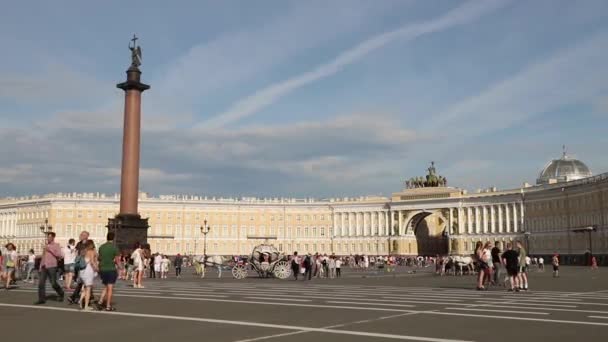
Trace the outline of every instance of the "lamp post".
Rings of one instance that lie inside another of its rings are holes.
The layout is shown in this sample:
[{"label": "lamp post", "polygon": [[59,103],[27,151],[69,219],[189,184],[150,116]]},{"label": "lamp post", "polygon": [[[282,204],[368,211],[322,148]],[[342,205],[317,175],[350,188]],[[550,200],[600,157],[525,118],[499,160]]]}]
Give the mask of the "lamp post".
[{"label": "lamp post", "polygon": [[586,226],[588,227],[578,228],[580,229],[575,229],[574,232],[586,232],[588,233],[589,245],[589,255],[590,253],[589,260],[588,260],[590,265],[591,265],[591,261],[593,257],[593,253],[592,246],[593,248],[592,241],[592,231],[593,233],[596,229],[596,226]]},{"label": "lamp post", "polygon": [[53,229],[51,225],[48,224],[48,219],[44,219],[44,224],[39,227],[39,228],[41,232],[44,236],[43,242],[41,248],[42,251],[46,242],[46,237],[48,233],[52,232]]},{"label": "lamp post", "polygon": [[204,244],[203,249],[204,247],[203,254],[204,259],[205,261],[207,256],[206,254],[207,242],[206,237],[209,232],[210,232],[210,228],[207,224],[207,220],[204,220],[203,224],[200,228],[201,233],[204,235]]},{"label": "lamp post", "polygon": [[529,238],[531,234],[529,231],[525,231],[524,233],[526,244],[526,250],[529,256],[531,254],[529,242]]}]

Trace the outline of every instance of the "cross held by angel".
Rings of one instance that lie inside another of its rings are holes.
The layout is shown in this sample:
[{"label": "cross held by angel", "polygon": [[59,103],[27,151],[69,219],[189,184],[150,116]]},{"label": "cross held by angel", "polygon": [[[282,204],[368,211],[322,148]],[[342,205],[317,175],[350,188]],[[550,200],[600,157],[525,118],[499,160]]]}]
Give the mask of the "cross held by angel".
[{"label": "cross held by angel", "polygon": [[130,64],[134,67],[137,67],[141,65],[142,59],[142,52],[141,48],[137,43],[138,38],[137,38],[135,34],[131,40],[132,43],[129,44],[129,48],[131,51],[132,64]]}]

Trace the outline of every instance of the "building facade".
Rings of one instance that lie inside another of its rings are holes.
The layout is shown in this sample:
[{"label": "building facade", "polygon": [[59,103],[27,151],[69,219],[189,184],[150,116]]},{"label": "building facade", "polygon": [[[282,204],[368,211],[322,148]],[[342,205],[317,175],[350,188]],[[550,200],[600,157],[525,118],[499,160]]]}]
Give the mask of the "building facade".
[{"label": "building facade", "polygon": [[[409,187],[388,197],[367,197],[318,200],[304,199],[209,198],[197,196],[167,196],[151,197],[141,192],[139,202],[141,216],[149,218],[148,242],[153,251],[169,254],[203,254],[205,239],[200,230],[205,221],[210,230],[206,238],[207,254],[248,255],[255,245],[268,240],[284,252],[334,253],[339,255],[362,254],[395,254],[402,255],[471,254],[477,241],[507,242],[521,239],[528,244],[531,254],[548,256],[558,252],[570,262],[584,262],[586,254],[593,253],[604,265],[608,260],[608,173],[568,182],[555,182],[500,191],[493,189],[471,193],[447,186]],[[119,197],[100,194],[60,194],[0,199],[0,241],[16,243],[20,254],[32,249],[39,252],[44,242],[41,226],[47,221],[57,235],[58,242],[64,245],[69,238],[77,238],[80,231],[87,230],[95,241],[104,242],[108,219],[118,213]]]}]

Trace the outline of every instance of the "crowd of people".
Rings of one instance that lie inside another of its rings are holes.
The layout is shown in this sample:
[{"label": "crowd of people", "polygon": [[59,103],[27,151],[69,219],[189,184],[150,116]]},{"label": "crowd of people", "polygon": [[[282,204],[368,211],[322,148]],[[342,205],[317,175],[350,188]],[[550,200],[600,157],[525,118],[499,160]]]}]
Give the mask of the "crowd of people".
[{"label": "crowd of people", "polygon": [[[151,252],[149,245],[136,243],[129,253],[119,251],[114,243],[114,233],[108,232],[105,243],[96,248],[87,231],[82,231],[78,241],[70,239],[65,247],[61,247],[55,240],[55,233],[49,232],[41,257],[37,257],[33,249],[25,256],[19,257],[16,246],[12,243],[6,244],[4,254],[0,253],[0,285],[8,290],[13,286],[20,274],[22,280],[27,283],[34,283],[34,276],[38,275],[38,299],[35,304],[42,305],[47,299],[45,291],[47,279],[57,295],[57,301],[63,301],[66,293],[71,293],[67,299],[70,304],[77,304],[84,310],[99,310],[114,311],[112,300],[114,286],[118,280],[131,281],[134,288],[144,288],[143,278],[167,279],[170,268],[175,269],[175,278],[181,278],[182,267],[202,264],[194,258],[190,258],[179,254],[171,260],[167,255]],[[531,265],[536,265],[538,270],[544,272],[545,261],[542,257],[534,258],[529,256],[521,241],[507,242],[504,252],[498,244],[477,242],[473,258],[474,270],[477,275],[476,290],[484,290],[491,286],[505,286],[509,292],[529,291],[528,274]],[[341,278],[344,265],[353,270],[383,269],[389,272],[399,265],[415,267],[428,267],[435,265],[437,274],[445,274],[446,265],[454,261],[447,257],[430,257],[376,256],[360,255],[342,256],[309,253],[302,255],[294,252],[289,261],[294,279],[310,280],[314,278]],[[559,277],[560,256],[556,254],[551,259],[554,277]],[[103,286],[99,297],[96,301],[92,291],[98,277]],[[235,263],[246,263],[245,259],[233,257]],[[597,262],[592,259],[592,269],[597,268]]]}]

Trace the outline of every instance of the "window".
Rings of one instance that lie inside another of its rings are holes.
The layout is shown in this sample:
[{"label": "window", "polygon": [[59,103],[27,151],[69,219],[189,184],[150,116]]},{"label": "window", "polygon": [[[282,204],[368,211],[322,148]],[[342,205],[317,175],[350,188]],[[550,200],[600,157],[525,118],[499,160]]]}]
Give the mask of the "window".
[{"label": "window", "polygon": [[56,215],[59,219],[60,218],[62,217],[62,212],[61,210],[57,210]]},{"label": "window", "polygon": [[103,215],[102,212],[103,211],[97,211],[97,218],[101,219]]},{"label": "window", "polygon": [[309,231],[308,227],[305,227],[304,230],[304,236],[307,237],[309,236]]},{"label": "window", "polygon": [[251,235],[255,235],[255,228],[256,227],[252,226],[250,228],[249,234]]},{"label": "window", "polygon": [[67,214],[68,219],[69,218],[73,218],[73,211],[68,211]]},{"label": "window", "polygon": [[200,220],[200,213],[197,212],[195,215],[195,220]]},{"label": "window", "polygon": [[185,225],[185,237],[190,237],[192,236],[192,232],[191,225]]},{"label": "window", "polygon": [[313,215],[312,218],[313,221],[316,221],[316,215]]},{"label": "window", "polygon": [[93,215],[92,211],[89,210],[87,213],[87,218],[89,218],[89,219],[93,217]]},{"label": "window", "polygon": [[161,219],[161,213],[159,212],[156,213],[156,218],[159,219]]},{"label": "window", "polygon": [[313,236],[317,236],[317,229],[318,228],[314,227],[312,229],[312,234]]},{"label": "window", "polygon": [[325,235],[325,228],[322,227],[320,230],[320,233],[323,238]]},{"label": "window", "polygon": [[295,236],[298,237],[300,236],[300,227],[298,227],[296,228],[296,232]]},{"label": "window", "polygon": [[166,225],[165,232],[166,235],[173,235],[173,229],[172,225]]},{"label": "window", "polygon": [[250,221],[254,221],[254,216],[252,215],[250,215]]},{"label": "window", "polygon": [[83,212],[79,211],[77,213],[77,218],[82,218],[82,213]]},{"label": "window", "polygon": [[275,220],[275,216],[273,215],[271,215],[270,220],[273,221]]},{"label": "window", "polygon": [[271,237],[274,233],[274,227],[269,227],[268,232],[268,233]]},{"label": "window", "polygon": [[296,221],[300,221],[300,215],[297,215],[296,217]]},{"label": "window", "polygon": [[265,226],[261,226],[260,229],[260,233],[263,237],[265,234]]},{"label": "window", "polygon": [[172,214],[173,213],[169,212],[167,214],[167,219],[172,219]]},{"label": "window", "polygon": [[185,217],[187,221],[188,220],[191,218],[191,214],[190,213],[186,213]]},{"label": "window", "polygon": [[304,215],[304,221],[306,221],[310,218],[309,217],[308,215]]},{"label": "window", "polygon": [[232,225],[232,230],[231,237],[236,238],[238,237],[237,227],[236,225]]},{"label": "window", "polygon": [[222,236],[227,237],[228,235],[228,229],[227,225],[224,225],[222,228]]}]

